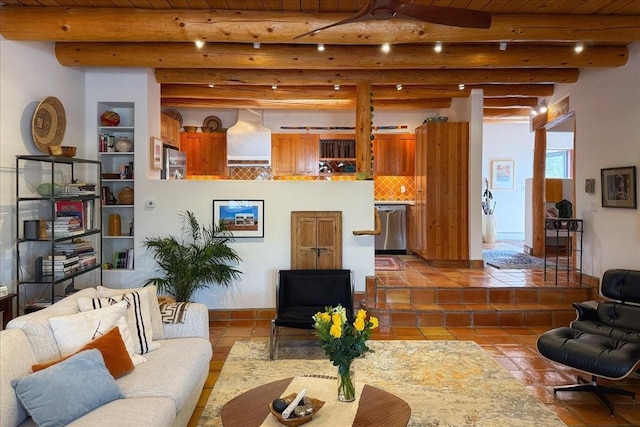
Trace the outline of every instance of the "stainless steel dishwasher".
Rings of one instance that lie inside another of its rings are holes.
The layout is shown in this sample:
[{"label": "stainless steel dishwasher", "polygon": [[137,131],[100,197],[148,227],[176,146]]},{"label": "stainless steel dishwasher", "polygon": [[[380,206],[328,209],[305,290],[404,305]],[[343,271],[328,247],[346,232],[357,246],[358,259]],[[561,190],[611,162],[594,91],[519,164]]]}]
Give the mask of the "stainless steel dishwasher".
[{"label": "stainless steel dishwasher", "polygon": [[390,253],[405,254],[407,249],[406,244],[406,205],[387,205],[381,204],[376,206],[380,218],[382,233],[375,236],[375,253]]}]

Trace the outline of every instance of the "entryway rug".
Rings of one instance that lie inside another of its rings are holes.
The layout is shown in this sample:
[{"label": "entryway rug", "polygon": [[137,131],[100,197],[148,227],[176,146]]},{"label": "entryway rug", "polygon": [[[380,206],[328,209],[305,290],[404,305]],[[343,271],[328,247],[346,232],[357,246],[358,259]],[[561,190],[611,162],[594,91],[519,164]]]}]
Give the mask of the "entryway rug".
[{"label": "entryway rug", "polygon": [[396,257],[392,255],[375,255],[375,271],[393,271],[404,270],[405,268],[404,262],[403,262]]},{"label": "entryway rug", "polygon": [[485,264],[501,269],[544,269],[544,260],[524,253],[511,250],[483,250],[483,257]]},{"label": "entryway rug", "polygon": [[[410,405],[412,413],[408,426],[565,426],[555,414],[538,401],[524,386],[477,344],[472,341],[413,341],[393,340],[383,341],[369,340],[368,345],[375,351],[354,361],[356,381],[368,384],[399,396]],[[290,377],[309,375],[336,376],[337,370],[326,357],[319,359],[305,359],[310,350],[316,356],[314,346],[302,345],[297,359],[280,358],[274,361],[268,359],[268,341],[237,341],[229,353],[199,421],[198,426],[221,426],[220,411],[223,405],[236,396],[262,384]],[[288,357],[296,353],[294,345],[286,349]],[[280,353],[284,350],[281,344]]]}]

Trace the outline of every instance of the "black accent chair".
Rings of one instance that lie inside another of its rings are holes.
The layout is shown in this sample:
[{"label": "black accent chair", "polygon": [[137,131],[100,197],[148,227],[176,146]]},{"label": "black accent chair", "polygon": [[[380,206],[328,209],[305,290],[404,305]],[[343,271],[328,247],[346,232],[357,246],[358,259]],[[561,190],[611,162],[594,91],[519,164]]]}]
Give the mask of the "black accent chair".
[{"label": "black accent chair", "polygon": [[286,327],[304,329],[313,329],[313,321],[312,316],[319,312],[324,311],[326,306],[334,306],[341,305],[347,310],[347,318],[353,321],[354,290],[353,273],[349,270],[342,270],[331,269],[327,270],[279,270],[276,275],[276,317],[271,321],[270,342],[270,359],[277,359],[278,345],[278,333],[280,327]]},{"label": "black accent chair", "polygon": [[614,407],[605,394],[613,394],[629,396],[635,400],[635,393],[630,391],[598,384],[597,379],[622,380],[640,368],[640,271],[632,270],[613,269],[605,271],[600,286],[600,294],[610,300],[604,302],[592,301],[572,304],[577,311],[577,319],[571,322],[570,327],[557,328],[544,333],[537,339],[537,347],[540,354],[546,358],[591,375],[590,382],[578,375],[578,384],[558,387],[554,387],[554,395],[559,391],[594,392],[609,409],[614,416]]}]

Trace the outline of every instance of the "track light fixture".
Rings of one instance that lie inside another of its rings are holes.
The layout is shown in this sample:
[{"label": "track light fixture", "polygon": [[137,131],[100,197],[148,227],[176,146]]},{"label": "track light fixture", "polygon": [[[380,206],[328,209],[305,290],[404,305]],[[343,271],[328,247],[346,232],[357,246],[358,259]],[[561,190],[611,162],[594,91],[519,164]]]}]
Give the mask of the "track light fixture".
[{"label": "track light fixture", "polygon": [[338,91],[340,89],[340,85],[339,84],[335,84],[334,86],[334,90]]},{"label": "track light fixture", "polygon": [[254,42],[253,44],[253,48],[256,49],[260,49],[261,45],[262,44],[258,42]]},{"label": "track light fixture", "polygon": [[318,44],[317,46],[317,50],[320,51],[324,51],[325,49],[325,48],[324,44]]},{"label": "track light fixture", "polygon": [[506,42],[503,41],[499,43],[499,50],[504,51],[507,49],[507,42]]},{"label": "track light fixture", "polygon": [[547,104],[545,100],[542,100],[536,107],[531,109],[531,115],[535,117],[539,114],[543,114],[547,112],[548,110]]},{"label": "track light fixture", "polygon": [[201,40],[198,40],[200,39],[194,41],[196,48],[200,49],[201,48],[205,45],[205,42]]},{"label": "track light fixture", "polygon": [[575,44],[574,51],[577,53],[581,53],[584,49],[584,44],[583,42],[579,42]]},{"label": "track light fixture", "polygon": [[210,88],[213,88],[215,86],[212,82],[212,84],[208,84],[209,89]]},{"label": "track light fixture", "polygon": [[465,86],[466,85],[462,83],[458,85],[459,90],[464,90]]},{"label": "track light fixture", "polygon": [[434,46],[434,47],[435,52],[439,52],[438,53],[442,51],[442,43],[441,41],[437,41]]},{"label": "track light fixture", "polygon": [[277,88],[277,84],[274,84],[270,87],[274,90],[278,89]]},{"label": "track light fixture", "polygon": [[390,44],[388,43],[384,43],[381,47],[382,52],[387,53],[390,51]]},{"label": "track light fixture", "polygon": [[403,89],[403,85],[401,84],[397,84],[396,87],[397,90],[399,91]]}]

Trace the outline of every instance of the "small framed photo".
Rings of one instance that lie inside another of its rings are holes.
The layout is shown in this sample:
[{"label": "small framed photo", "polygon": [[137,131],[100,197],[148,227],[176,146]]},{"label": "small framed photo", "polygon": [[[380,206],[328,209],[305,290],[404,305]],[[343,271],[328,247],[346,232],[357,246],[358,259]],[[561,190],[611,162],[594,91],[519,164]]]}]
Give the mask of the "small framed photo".
[{"label": "small framed photo", "polygon": [[602,206],[603,207],[622,208],[637,209],[636,184],[636,166],[630,166],[626,167],[601,169]]},{"label": "small framed photo", "polygon": [[213,200],[213,214],[214,224],[220,224],[233,234],[234,238],[264,238],[264,200]]},{"label": "small framed photo", "polygon": [[514,189],[514,160],[491,160],[491,189],[502,189],[507,190]]},{"label": "small framed photo", "polygon": [[151,161],[150,164],[152,170],[158,170],[162,169],[162,158],[163,154],[162,152],[163,148],[163,144],[161,139],[155,137],[151,137],[151,141],[150,145],[151,149],[150,156]]}]

